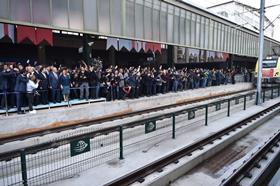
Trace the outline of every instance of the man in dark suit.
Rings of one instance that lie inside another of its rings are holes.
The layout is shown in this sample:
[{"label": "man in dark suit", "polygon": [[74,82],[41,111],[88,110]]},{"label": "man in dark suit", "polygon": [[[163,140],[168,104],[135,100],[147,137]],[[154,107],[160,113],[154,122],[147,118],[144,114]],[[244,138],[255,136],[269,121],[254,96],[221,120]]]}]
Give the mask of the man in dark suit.
[{"label": "man in dark suit", "polygon": [[52,101],[53,103],[60,102],[60,89],[59,80],[59,76],[57,72],[57,68],[55,67],[53,67],[51,72],[49,74],[49,87],[51,91],[51,95]]},{"label": "man in dark suit", "polygon": [[42,66],[37,66],[37,68],[34,72],[34,74],[37,80],[40,80],[38,90],[39,95],[36,95],[35,100],[35,104],[48,104],[48,87],[49,82],[47,73],[46,72],[46,68]]},{"label": "man in dark suit", "polygon": [[2,65],[4,66],[0,67],[0,89],[1,97],[0,108],[5,108],[5,107],[7,103],[8,97],[7,99],[8,83],[10,78],[13,74],[9,68],[8,65]]},{"label": "man in dark suit", "polygon": [[26,90],[28,79],[26,76],[26,71],[24,70],[22,70],[18,76],[17,76],[15,88],[17,104],[17,113],[20,114],[24,114],[24,113],[21,109],[23,100],[23,96],[25,92],[26,94]]}]

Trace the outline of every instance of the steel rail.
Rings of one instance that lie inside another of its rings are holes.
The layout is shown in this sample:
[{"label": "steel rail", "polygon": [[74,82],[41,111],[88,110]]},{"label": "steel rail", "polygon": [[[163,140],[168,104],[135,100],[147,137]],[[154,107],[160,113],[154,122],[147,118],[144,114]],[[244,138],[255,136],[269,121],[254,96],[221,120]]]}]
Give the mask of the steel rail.
[{"label": "steel rail", "polygon": [[[51,128],[45,129],[41,129],[34,131],[27,132],[23,133],[0,137],[0,145],[15,141],[22,141],[29,138],[35,137],[42,136],[52,133],[57,133],[68,130],[72,130],[80,127],[84,127],[92,125],[100,124],[101,123],[115,120],[134,116],[136,115],[145,114],[162,110],[176,107],[199,102],[213,99],[215,98],[228,96],[245,92],[251,91],[254,89],[248,89],[250,90],[239,91],[232,93],[227,93],[227,94],[211,96],[211,97],[197,99],[193,101],[189,101],[167,105],[149,109],[138,111],[133,112],[120,115],[113,116],[90,120],[72,124],[65,126],[56,126]],[[254,93],[250,93],[251,95],[256,94]]]},{"label": "steel rail", "polygon": [[271,139],[270,139],[256,152],[237,169],[234,170],[233,174],[232,174],[226,179],[222,180],[222,181],[221,185],[226,186],[239,185],[239,184],[245,177],[251,178],[252,176],[250,173],[251,170],[256,167],[259,168],[259,163],[261,160],[266,158],[266,154],[267,154],[272,151],[272,149],[273,147],[279,145],[277,144],[280,140],[280,130],[278,130]]},{"label": "steel rail", "polygon": [[235,124],[206,137],[201,140],[183,148],[160,159],[159,159],[152,163],[142,167],[126,175],[107,184],[105,185],[112,186],[116,186],[123,185],[121,186],[129,185],[135,182],[140,181],[138,182],[143,182],[145,177],[153,173],[158,171],[159,172],[166,166],[173,163],[178,163],[179,159],[186,156],[191,156],[194,151],[199,150],[197,149],[202,150],[204,146],[208,144],[212,144],[214,140],[220,139],[224,136],[229,134],[230,132],[234,131],[243,126],[247,125],[249,122],[254,120],[280,106],[280,102],[270,106],[270,107],[251,116],[242,120]]}]

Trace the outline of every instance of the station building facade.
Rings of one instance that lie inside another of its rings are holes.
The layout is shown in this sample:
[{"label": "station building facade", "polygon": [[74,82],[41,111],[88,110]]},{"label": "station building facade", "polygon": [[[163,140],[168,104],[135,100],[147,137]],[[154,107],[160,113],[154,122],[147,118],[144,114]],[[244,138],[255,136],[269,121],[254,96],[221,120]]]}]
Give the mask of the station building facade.
[{"label": "station building facade", "polygon": [[[83,56],[83,49],[90,46],[90,57],[101,57],[107,65],[168,65],[198,67],[204,67],[206,63],[213,67],[226,66],[230,67],[235,64],[255,64],[258,54],[258,33],[224,19],[201,8],[178,0],[83,0],[79,1],[73,0],[0,0],[0,61],[10,61],[23,62],[28,60],[37,61],[42,64],[58,63],[72,65]],[[265,56],[273,54],[273,48],[279,48],[280,43],[266,36],[265,41]]]}]

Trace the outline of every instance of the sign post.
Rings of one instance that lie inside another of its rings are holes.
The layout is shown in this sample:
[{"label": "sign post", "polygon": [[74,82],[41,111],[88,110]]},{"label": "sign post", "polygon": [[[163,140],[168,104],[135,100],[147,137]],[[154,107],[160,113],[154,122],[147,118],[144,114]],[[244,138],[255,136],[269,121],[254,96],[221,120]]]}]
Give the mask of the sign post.
[{"label": "sign post", "polygon": [[87,152],[91,151],[90,150],[90,140],[89,138],[85,138],[83,139],[75,140],[70,142],[70,145],[71,157],[74,156]]}]

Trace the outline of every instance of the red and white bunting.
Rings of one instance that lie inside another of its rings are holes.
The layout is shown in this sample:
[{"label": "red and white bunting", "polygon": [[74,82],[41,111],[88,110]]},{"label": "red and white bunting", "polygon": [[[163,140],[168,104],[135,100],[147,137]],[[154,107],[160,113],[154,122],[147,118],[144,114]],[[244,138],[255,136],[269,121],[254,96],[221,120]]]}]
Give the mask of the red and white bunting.
[{"label": "red and white bunting", "polygon": [[0,23],[0,39],[1,39],[6,36],[7,36],[12,40],[10,41],[14,42],[14,25],[10,24]]}]

